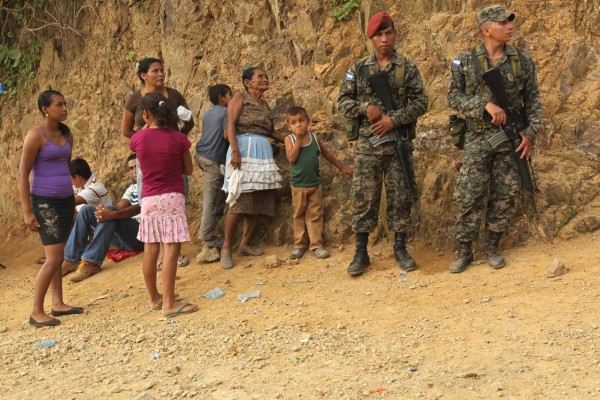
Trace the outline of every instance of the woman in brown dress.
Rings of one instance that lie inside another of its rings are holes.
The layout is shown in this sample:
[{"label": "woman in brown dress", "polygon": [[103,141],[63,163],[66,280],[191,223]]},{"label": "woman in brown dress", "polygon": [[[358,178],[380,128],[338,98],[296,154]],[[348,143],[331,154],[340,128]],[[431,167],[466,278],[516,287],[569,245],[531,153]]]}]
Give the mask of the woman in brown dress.
[{"label": "woman in brown dress", "polygon": [[[157,92],[161,94],[166,98],[166,102],[172,110],[176,110],[181,106],[187,109],[189,108],[183,95],[175,89],[165,86],[165,79],[164,66],[162,60],[155,58],[145,58],[137,63],[137,75],[141,82],[142,87],[131,95],[125,103],[122,120],[122,135],[130,139],[133,134],[139,130],[143,129],[146,124],[143,118],[143,109],[141,105],[142,99],[147,93]],[[168,128],[180,131],[186,135],[189,133],[194,126],[194,120],[191,118],[184,122],[180,129],[178,123],[174,121]],[[141,199],[142,187],[142,173],[139,163],[136,163],[137,181],[138,192]],[[178,268],[188,265],[190,261],[185,255],[180,254],[177,261]],[[188,192],[188,176],[183,176],[186,197]],[[157,265],[157,269],[161,269],[162,260]]]},{"label": "woman in brown dress", "polygon": [[228,193],[229,210],[225,222],[225,234],[221,257],[221,265],[227,269],[234,267],[232,256],[232,241],[242,214],[245,218],[243,233],[238,249],[238,255],[246,255],[257,256],[263,254],[263,250],[249,246],[249,240],[257,224],[259,215],[273,216],[275,211],[274,189],[281,188],[281,177],[274,159],[269,137],[279,142],[284,143],[284,137],[274,132],[274,119],[272,110],[262,96],[269,87],[269,79],[265,71],[258,67],[250,67],[243,72],[242,79],[245,91],[235,93],[228,105],[226,134],[230,145],[227,155],[224,190]]}]

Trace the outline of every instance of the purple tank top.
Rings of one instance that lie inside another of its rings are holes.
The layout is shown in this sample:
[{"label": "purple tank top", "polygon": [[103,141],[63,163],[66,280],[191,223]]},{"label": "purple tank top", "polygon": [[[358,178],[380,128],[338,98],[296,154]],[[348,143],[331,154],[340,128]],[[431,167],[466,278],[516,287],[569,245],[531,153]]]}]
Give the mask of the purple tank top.
[{"label": "purple tank top", "polygon": [[64,145],[60,146],[53,144],[47,137],[44,131],[41,131],[46,140],[45,144],[38,153],[32,171],[32,179],[30,193],[39,196],[58,198],[66,198],[74,195],[72,184],[70,178],[68,163],[72,153],[72,149],[71,144],[67,141]]}]

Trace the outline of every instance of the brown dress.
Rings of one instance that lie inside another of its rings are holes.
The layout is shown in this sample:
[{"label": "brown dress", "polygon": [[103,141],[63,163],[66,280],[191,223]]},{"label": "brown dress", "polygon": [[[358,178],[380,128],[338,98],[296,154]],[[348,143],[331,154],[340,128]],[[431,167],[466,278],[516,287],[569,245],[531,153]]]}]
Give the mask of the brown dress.
[{"label": "brown dress", "polygon": [[[246,92],[241,92],[242,108],[239,118],[236,124],[236,132],[238,136],[238,144],[245,139],[241,136],[246,133],[268,136],[274,131],[274,116],[272,111],[267,102],[263,100],[257,101]],[[228,212],[234,214],[257,214],[273,216],[275,212],[275,207],[274,190],[271,189],[267,190],[257,190],[241,193],[234,205],[230,207]],[[244,162],[242,159],[242,169],[244,169]],[[269,147],[272,162],[272,151]],[[246,154],[241,154],[243,158]]]},{"label": "brown dress", "polygon": [[[143,117],[143,110],[141,106],[142,97],[141,90],[138,90],[128,98],[124,107],[125,109],[134,114],[134,119],[135,131],[142,129],[145,124]],[[189,108],[182,94],[176,90],[168,87],[166,88],[167,94],[167,99],[166,101],[169,105],[171,109],[175,110],[180,106],[187,108]],[[185,122],[181,130],[183,132],[187,135],[194,125],[193,119]],[[173,126],[169,126],[168,128],[176,130],[180,130],[177,125]]]}]

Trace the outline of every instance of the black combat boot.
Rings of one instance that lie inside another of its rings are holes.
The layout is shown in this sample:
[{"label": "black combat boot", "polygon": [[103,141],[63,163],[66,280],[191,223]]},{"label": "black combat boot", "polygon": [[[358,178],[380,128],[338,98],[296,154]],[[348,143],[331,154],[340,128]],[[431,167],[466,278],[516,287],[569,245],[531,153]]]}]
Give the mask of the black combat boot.
[{"label": "black combat boot", "polygon": [[458,273],[463,272],[472,261],[473,261],[472,244],[471,242],[460,242],[456,260],[449,266],[449,271],[453,273]]},{"label": "black combat boot", "polygon": [[365,272],[366,268],[370,265],[370,259],[367,251],[368,237],[368,233],[366,232],[356,233],[356,249],[355,254],[349,266],[348,265],[347,273],[351,276],[356,276],[360,275]]},{"label": "black combat boot", "polygon": [[394,252],[394,256],[396,260],[404,271],[414,271],[417,267],[415,260],[411,257],[406,248],[406,233],[398,232],[395,233]]},{"label": "black combat boot", "polygon": [[495,269],[503,268],[506,264],[505,260],[499,253],[499,242],[503,234],[498,232],[489,231],[486,241],[486,255],[488,264]]}]

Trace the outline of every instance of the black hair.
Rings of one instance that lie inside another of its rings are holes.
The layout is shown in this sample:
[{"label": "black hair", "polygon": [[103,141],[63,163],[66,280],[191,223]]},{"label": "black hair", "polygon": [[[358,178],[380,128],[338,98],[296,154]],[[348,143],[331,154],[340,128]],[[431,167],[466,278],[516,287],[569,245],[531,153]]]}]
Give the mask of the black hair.
[{"label": "black hair", "polygon": [[379,29],[374,33],[377,33],[387,29],[391,27],[394,32],[396,30],[395,27],[393,20],[390,19],[389,24],[386,17],[385,19],[383,19],[379,27]]},{"label": "black hair", "polygon": [[71,161],[69,167],[70,174],[73,178],[78,175],[87,180],[91,177],[92,173],[89,165],[85,159],[81,158],[76,158]]},{"label": "black hair", "polygon": [[137,63],[137,74],[143,86],[144,84],[145,86],[145,82],[141,77],[141,73],[147,73],[152,63],[160,63],[162,66],[163,64],[162,60],[155,58],[145,58]]},{"label": "black hair", "polygon": [[[55,90],[47,90],[39,94],[38,101],[38,108],[43,115],[45,115],[41,108],[48,107],[52,104],[54,96],[59,96],[64,98],[63,94]],[[66,137],[69,137],[71,133],[70,128],[65,124],[59,121],[58,128],[62,135]]]},{"label": "black hair", "polygon": [[136,153],[131,153],[128,157],[126,161],[127,164],[129,161],[137,159],[137,157]]},{"label": "black hair", "polygon": [[211,86],[208,91],[208,95],[210,100],[212,104],[216,105],[219,101],[219,97],[225,97],[228,93],[232,93],[231,89],[228,85],[224,84],[217,84],[212,86]]},{"label": "black hair", "polygon": [[263,68],[258,66],[255,66],[247,68],[243,71],[241,78],[242,78],[242,84],[243,84],[246,91],[249,89],[244,85],[244,80],[250,80],[252,79],[254,75],[256,70],[263,70]]},{"label": "black hair", "polygon": [[287,113],[288,116],[295,116],[301,114],[303,114],[308,120],[309,118],[308,113],[306,109],[303,107],[298,106],[294,106],[290,108]]},{"label": "black hair", "polygon": [[154,116],[158,127],[177,127],[178,118],[176,112],[171,107],[164,96],[157,92],[152,92],[145,95],[142,99],[141,104],[142,108]]}]

